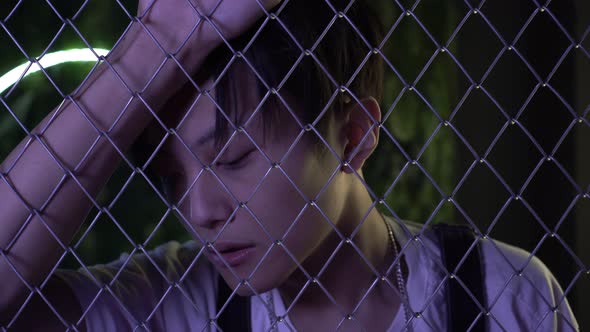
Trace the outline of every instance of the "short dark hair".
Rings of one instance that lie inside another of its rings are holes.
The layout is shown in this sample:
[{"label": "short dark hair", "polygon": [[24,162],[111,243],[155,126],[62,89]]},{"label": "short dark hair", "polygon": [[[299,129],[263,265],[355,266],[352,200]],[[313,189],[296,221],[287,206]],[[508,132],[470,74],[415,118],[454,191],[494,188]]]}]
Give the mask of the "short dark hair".
[{"label": "short dark hair", "polygon": [[[202,64],[197,81],[207,78],[219,79],[215,89],[216,102],[225,114],[217,111],[215,127],[215,146],[219,152],[231,131],[226,116],[237,126],[242,125],[238,108],[237,91],[237,77],[240,73],[235,65],[226,68],[229,62],[238,63],[248,61],[263,81],[257,79],[256,89],[261,98],[269,92],[269,88],[277,88],[287,73],[291,72],[288,81],[278,90],[281,96],[288,95],[296,104],[290,106],[302,124],[313,124],[320,135],[326,134],[328,119],[343,110],[343,98],[332,98],[344,85],[355,98],[372,96],[381,102],[383,85],[383,62],[380,54],[372,52],[383,41],[383,30],[379,19],[366,0],[283,0],[284,4],[275,9],[276,19],[270,20],[263,18],[248,31],[229,43],[235,51],[244,52],[244,59],[240,59],[224,44],[212,52]],[[264,139],[271,129],[273,135],[277,135],[285,124],[281,123],[276,111],[283,106],[276,97],[271,97],[264,105],[261,110]],[[142,137],[133,145],[130,152],[132,162],[143,165],[156,148]],[[145,170],[149,178],[159,178],[155,185],[168,197],[165,181],[150,165]],[[328,150],[318,137],[311,135],[314,139],[313,151],[321,155]],[[175,98],[181,96],[189,90],[188,85],[175,94]],[[321,120],[315,121],[325,109],[327,114]],[[312,55],[305,55],[305,50],[310,50]],[[257,33],[263,23],[265,28]],[[254,41],[245,49],[255,35]]]},{"label": "short dark hair", "polygon": [[[224,43],[210,55],[201,67],[212,77],[220,79],[215,87],[217,103],[236,126],[241,125],[237,108],[239,101],[234,98],[236,91],[236,66],[226,67],[231,60],[238,62],[247,61],[260,76],[256,87],[261,98],[279,85],[286,75],[291,72],[289,78],[279,90],[279,94],[286,93],[297,103],[291,109],[299,109],[298,118],[304,125],[314,123],[323,110],[327,108],[327,115],[342,109],[342,98],[331,98],[340,92],[340,86],[347,86],[349,91],[358,98],[373,96],[380,102],[382,96],[383,76],[383,62],[380,54],[373,52],[383,40],[383,29],[379,19],[366,0],[285,0],[284,4],[275,9],[276,18],[272,19],[264,17],[247,32],[229,43],[235,52],[244,52],[244,59],[237,57]],[[269,129],[280,129],[279,118],[276,113],[271,111],[283,106],[276,97],[271,97],[261,110],[265,139]],[[215,145],[220,149],[230,133],[228,122],[222,112],[217,112],[216,119]],[[326,117],[317,121],[315,127],[321,135],[325,131]],[[325,147],[317,140],[317,147]],[[266,25],[260,30],[262,24]]]}]

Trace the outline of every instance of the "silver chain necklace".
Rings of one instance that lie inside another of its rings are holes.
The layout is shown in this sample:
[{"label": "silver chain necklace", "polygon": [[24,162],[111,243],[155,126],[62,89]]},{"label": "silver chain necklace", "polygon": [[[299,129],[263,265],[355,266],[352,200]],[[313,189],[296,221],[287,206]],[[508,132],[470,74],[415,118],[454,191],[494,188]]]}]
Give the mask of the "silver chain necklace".
[{"label": "silver chain necklace", "polygon": [[407,292],[405,285],[401,268],[401,258],[399,255],[399,251],[395,239],[393,235],[393,231],[392,227],[388,221],[384,217],[383,219],[385,224],[387,228],[389,237],[389,243],[393,250],[394,256],[394,260],[399,257],[396,268],[396,275],[398,290],[400,294],[401,300],[401,306],[404,311],[405,319],[406,323],[409,322],[411,316],[409,310],[408,306],[405,305],[405,301],[408,301]]},{"label": "silver chain necklace", "polygon": [[273,290],[269,291],[266,297],[266,302],[262,301],[264,304],[267,310],[268,316],[270,323],[271,326],[269,330],[266,331],[271,332],[278,332],[278,323],[277,325],[278,320],[274,308],[274,301]]}]

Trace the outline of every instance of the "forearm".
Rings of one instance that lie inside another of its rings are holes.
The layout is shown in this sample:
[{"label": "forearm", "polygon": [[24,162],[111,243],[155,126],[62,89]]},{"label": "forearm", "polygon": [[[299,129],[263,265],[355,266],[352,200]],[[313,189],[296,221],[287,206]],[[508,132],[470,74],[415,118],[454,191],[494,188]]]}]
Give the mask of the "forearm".
[{"label": "forearm", "polygon": [[[153,118],[150,109],[156,113],[163,103],[188,79],[172,60],[165,61],[165,55],[137,24],[126,35],[124,39],[107,59],[110,65],[103,63],[89,78],[73,96],[50,114],[21,143],[0,166],[0,245],[4,258],[0,258],[0,313],[15,309],[10,307],[20,303],[28,289],[14,271],[15,268],[30,286],[38,285],[45,279],[64,252],[62,246],[51,233],[55,234],[61,243],[67,246],[92,206],[92,200],[109,179],[121,158],[118,151],[125,151]],[[207,38],[203,37],[204,42],[199,50],[186,50],[179,54],[180,59],[187,57],[190,51],[191,63],[185,70],[194,71],[214,46]]]}]

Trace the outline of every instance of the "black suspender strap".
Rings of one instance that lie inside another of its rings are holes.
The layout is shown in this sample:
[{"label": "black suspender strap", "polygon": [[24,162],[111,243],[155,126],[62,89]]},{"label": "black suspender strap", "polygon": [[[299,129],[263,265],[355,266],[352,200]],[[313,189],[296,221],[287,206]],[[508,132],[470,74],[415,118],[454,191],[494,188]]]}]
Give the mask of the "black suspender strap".
[{"label": "black suspender strap", "polygon": [[[480,308],[473,300],[456,278],[451,278],[449,281],[449,293],[447,298],[448,318],[448,331],[458,332],[465,331],[482,332],[486,331],[486,316],[480,316],[476,323],[473,323],[481,312]],[[432,226],[440,242],[441,254],[444,264],[449,272],[453,273],[475,240],[474,232],[469,227],[443,224]],[[477,247],[466,257],[461,266],[456,273],[456,275],[482,306],[486,307],[483,273],[482,266],[480,263],[480,247],[477,243]]]},{"label": "black suspender strap", "polygon": [[[217,323],[223,332],[251,332],[251,326],[250,303],[250,297],[243,297],[235,294],[227,305],[224,310],[218,318]],[[228,286],[223,278],[219,276],[218,281],[217,304],[217,312],[219,312],[231,295],[233,290]]]}]

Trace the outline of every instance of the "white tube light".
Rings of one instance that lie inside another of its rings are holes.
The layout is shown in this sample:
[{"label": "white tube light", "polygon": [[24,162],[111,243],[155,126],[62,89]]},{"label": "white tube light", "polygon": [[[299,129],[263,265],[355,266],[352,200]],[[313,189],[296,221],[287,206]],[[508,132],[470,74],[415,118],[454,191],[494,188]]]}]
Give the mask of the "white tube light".
[{"label": "white tube light", "polygon": [[[94,48],[94,53],[89,49],[74,49],[54,52],[45,54],[39,61],[40,65],[44,68],[47,68],[64,63],[73,62],[94,62],[99,61],[95,54],[95,53],[99,56],[106,56],[110,50]],[[0,94],[2,93],[18,81],[18,80],[41,70],[38,63],[27,62],[11,70],[0,77]]]}]

